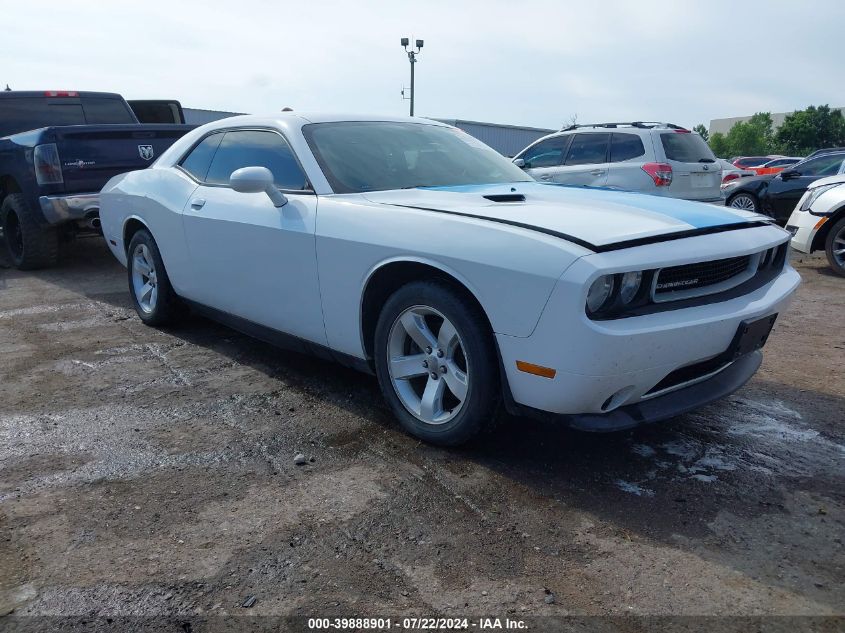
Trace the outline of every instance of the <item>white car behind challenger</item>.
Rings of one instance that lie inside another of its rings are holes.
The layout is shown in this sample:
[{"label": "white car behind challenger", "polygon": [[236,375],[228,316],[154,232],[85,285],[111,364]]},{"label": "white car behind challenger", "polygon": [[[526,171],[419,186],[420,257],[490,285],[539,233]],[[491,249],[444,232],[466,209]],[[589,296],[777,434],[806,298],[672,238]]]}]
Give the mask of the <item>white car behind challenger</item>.
[{"label": "white car behind challenger", "polygon": [[760,348],[800,280],[787,259],[789,233],[742,211],[645,195],[538,184],[497,153],[456,128],[423,119],[290,115],[234,117],[202,126],[176,142],[150,168],[113,177],[101,193],[103,231],[112,252],[127,267],[130,292],[140,319],[151,325],[165,324],[186,304],[233,327],[276,344],[318,354],[375,373],[387,402],[406,430],[435,444],[460,444],[490,425],[501,403],[511,412],[554,417],[583,430],[615,430],[672,417],[734,392],[752,376],[761,362]]}]

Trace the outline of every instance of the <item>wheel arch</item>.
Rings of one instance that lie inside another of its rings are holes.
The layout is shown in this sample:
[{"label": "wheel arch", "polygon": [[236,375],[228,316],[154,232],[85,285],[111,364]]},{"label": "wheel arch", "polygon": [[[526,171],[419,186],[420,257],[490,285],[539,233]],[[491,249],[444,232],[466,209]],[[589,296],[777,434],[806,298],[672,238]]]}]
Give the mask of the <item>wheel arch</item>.
[{"label": "wheel arch", "polygon": [[136,215],[129,215],[124,221],[122,232],[123,246],[124,252],[128,254],[129,243],[136,232],[144,228],[152,234],[152,232],[149,227],[141,218]]},{"label": "wheel arch", "polygon": [[810,250],[810,253],[821,250],[825,250],[827,237],[832,227],[845,216],[845,201],[838,209],[837,209],[830,214],[828,219],[817,232],[813,239]]},{"label": "wheel arch", "polygon": [[492,331],[489,315],[469,282],[457,273],[438,263],[418,258],[405,257],[392,259],[381,262],[370,271],[365,282],[361,296],[360,315],[359,321],[362,346],[369,362],[373,357],[375,331],[380,311],[379,309],[391,294],[407,283],[424,280],[438,280],[449,284],[477,306],[485,316],[487,327]]},{"label": "wheel arch", "polygon": [[7,175],[0,176],[0,205],[8,194],[21,193],[22,191],[19,184],[17,182],[14,177]]}]

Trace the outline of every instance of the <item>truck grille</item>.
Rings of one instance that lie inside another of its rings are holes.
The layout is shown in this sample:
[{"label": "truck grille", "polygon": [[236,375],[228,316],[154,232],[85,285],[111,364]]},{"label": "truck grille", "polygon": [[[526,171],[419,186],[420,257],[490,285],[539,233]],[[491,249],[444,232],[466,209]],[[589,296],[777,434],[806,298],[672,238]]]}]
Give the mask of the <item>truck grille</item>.
[{"label": "truck grille", "polygon": [[659,271],[656,282],[654,292],[655,297],[664,297],[672,293],[699,289],[725,282],[747,271],[749,267],[751,255],[730,258],[664,268]]}]

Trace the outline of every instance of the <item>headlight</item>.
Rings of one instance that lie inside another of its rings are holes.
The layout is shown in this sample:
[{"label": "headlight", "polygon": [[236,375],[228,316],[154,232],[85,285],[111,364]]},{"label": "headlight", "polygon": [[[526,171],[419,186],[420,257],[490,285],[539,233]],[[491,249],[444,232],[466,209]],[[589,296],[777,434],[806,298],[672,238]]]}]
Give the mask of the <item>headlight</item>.
[{"label": "headlight", "polygon": [[840,186],[841,183],[833,183],[831,184],[823,185],[809,191],[809,195],[806,196],[800,207],[800,210],[804,211],[808,210],[817,199],[824,193],[832,188]]},{"label": "headlight", "polygon": [[636,296],[641,284],[642,278],[642,273],[638,271],[633,272],[628,272],[623,275],[620,284],[620,297],[623,303],[626,304],[630,303]]},{"label": "headlight", "polygon": [[615,284],[614,275],[605,275],[595,280],[588,291],[587,300],[587,307],[589,312],[594,313],[601,309],[609,300],[613,292]]}]

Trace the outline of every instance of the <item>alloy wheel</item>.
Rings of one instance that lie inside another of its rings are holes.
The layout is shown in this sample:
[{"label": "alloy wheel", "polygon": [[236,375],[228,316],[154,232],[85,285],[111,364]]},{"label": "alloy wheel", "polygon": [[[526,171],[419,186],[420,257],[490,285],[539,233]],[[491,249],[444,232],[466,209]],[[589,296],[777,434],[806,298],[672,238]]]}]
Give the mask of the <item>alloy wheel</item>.
[{"label": "alloy wheel", "polygon": [[154,261],[148,247],[144,244],[139,244],[135,247],[132,257],[132,285],[136,300],[141,309],[146,313],[152,313],[155,309],[158,296],[157,278]]},{"label": "alloy wheel", "polygon": [[837,234],[833,236],[832,241],[833,242],[832,253],[834,259],[841,269],[845,269],[845,226],[844,224]]},{"label": "alloy wheel", "polygon": [[410,413],[423,422],[434,425],[446,424],[458,414],[467,397],[470,379],[464,345],[455,327],[442,313],[428,306],[417,305],[407,309],[398,316],[391,327],[388,339],[387,352],[388,369],[392,385],[402,404]]},{"label": "alloy wheel", "polygon": [[748,211],[756,211],[756,202],[751,196],[744,194],[740,194],[731,199],[730,207]]}]

